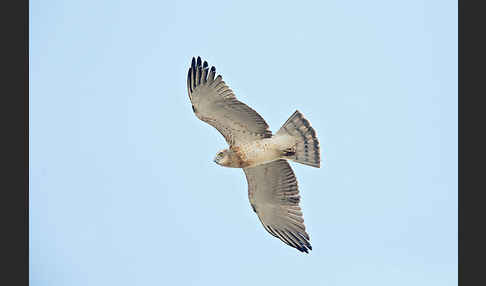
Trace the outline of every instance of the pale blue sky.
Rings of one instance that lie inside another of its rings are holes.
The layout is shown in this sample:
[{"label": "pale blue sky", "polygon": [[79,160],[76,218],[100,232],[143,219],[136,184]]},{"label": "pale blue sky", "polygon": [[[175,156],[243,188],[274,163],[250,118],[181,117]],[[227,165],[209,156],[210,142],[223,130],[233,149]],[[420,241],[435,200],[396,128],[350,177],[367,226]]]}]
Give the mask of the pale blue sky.
[{"label": "pale blue sky", "polygon": [[[457,1],[161,1],[36,1],[30,1],[30,285],[412,285],[457,285]],[[321,169],[291,163],[299,181],[304,217],[314,250],[308,256],[289,247],[266,232],[248,203],[246,180],[243,171],[219,167],[212,160],[217,151],[227,146],[219,132],[194,117],[186,90],[186,74],[192,57],[200,55],[215,67],[239,98],[259,112],[275,132],[297,108],[309,119],[320,139],[323,161]]]}]

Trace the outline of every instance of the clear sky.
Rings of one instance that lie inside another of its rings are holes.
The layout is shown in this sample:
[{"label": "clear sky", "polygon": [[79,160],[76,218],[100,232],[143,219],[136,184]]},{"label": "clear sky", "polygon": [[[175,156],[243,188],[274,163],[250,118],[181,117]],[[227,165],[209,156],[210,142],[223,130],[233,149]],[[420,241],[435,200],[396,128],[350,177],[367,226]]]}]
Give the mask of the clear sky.
[{"label": "clear sky", "polygon": [[[30,285],[338,285],[457,285],[457,1],[342,1],[76,1],[30,0]],[[322,167],[318,169],[291,162],[299,182],[305,223],[314,249],[310,254],[301,253],[268,234],[249,205],[244,171],[220,167],[212,161],[218,150],[228,147],[218,131],[194,117],[187,94],[186,77],[192,56],[199,56],[214,65],[238,98],[260,112],[275,133],[296,109],[300,110],[316,130],[321,145]]]}]

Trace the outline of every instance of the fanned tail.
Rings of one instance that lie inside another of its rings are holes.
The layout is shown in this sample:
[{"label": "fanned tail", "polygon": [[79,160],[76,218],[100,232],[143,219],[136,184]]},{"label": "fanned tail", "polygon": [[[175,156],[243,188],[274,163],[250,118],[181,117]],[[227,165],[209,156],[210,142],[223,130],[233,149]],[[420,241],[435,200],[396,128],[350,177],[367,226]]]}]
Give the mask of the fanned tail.
[{"label": "fanned tail", "polygon": [[320,149],[319,142],[317,138],[315,130],[313,129],[308,120],[303,117],[302,113],[296,110],[283,125],[276,134],[277,135],[287,134],[295,138],[296,142],[296,145],[284,151],[284,157],[296,162],[318,168],[320,167]]}]

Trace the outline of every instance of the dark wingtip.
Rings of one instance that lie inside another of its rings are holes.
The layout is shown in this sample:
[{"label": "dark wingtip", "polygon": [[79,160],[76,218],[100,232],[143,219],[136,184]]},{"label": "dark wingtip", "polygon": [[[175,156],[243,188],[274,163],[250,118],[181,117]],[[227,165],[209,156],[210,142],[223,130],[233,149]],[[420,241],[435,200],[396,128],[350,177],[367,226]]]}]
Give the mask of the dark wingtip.
[{"label": "dark wingtip", "polygon": [[194,67],[196,63],[196,61],[195,57],[192,57],[191,66],[192,67]]},{"label": "dark wingtip", "polygon": [[200,67],[201,65],[201,59],[198,55],[197,60],[197,66]]},{"label": "dark wingtip", "polygon": [[203,65],[203,69],[205,69],[209,66],[208,65],[207,61],[204,61]]},{"label": "dark wingtip", "polygon": [[193,90],[191,82],[191,72],[192,68],[189,68],[187,78],[188,76],[188,87],[190,92],[193,92]]},{"label": "dark wingtip", "polygon": [[308,254],[309,253],[308,249],[304,246],[299,246],[301,247],[295,247],[296,249],[303,253],[304,253],[304,252]]}]

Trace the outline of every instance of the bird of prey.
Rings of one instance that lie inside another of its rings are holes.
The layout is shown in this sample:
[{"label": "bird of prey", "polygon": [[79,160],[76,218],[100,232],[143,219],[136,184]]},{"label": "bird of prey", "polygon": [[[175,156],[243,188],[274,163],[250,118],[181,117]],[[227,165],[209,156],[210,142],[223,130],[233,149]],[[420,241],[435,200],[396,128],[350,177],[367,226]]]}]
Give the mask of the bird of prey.
[{"label": "bird of prey", "polygon": [[288,245],[306,253],[312,249],[309,236],[305,229],[302,211],[299,205],[300,199],[297,180],[294,173],[287,160],[289,160],[318,168],[320,167],[320,148],[316,133],[309,123],[298,110],[294,112],[277,132],[273,135],[264,119],[254,110],[237,99],[232,91],[223,80],[221,75],[216,76],[216,70],[214,66],[210,68],[207,62],[198,57],[193,59],[187,75],[187,88],[193,111],[198,118],[214,127],[222,134],[229,145],[228,149],[221,150],[215,157],[214,162],[225,167],[242,168],[247,178],[249,200],[252,208],[267,231]]}]

